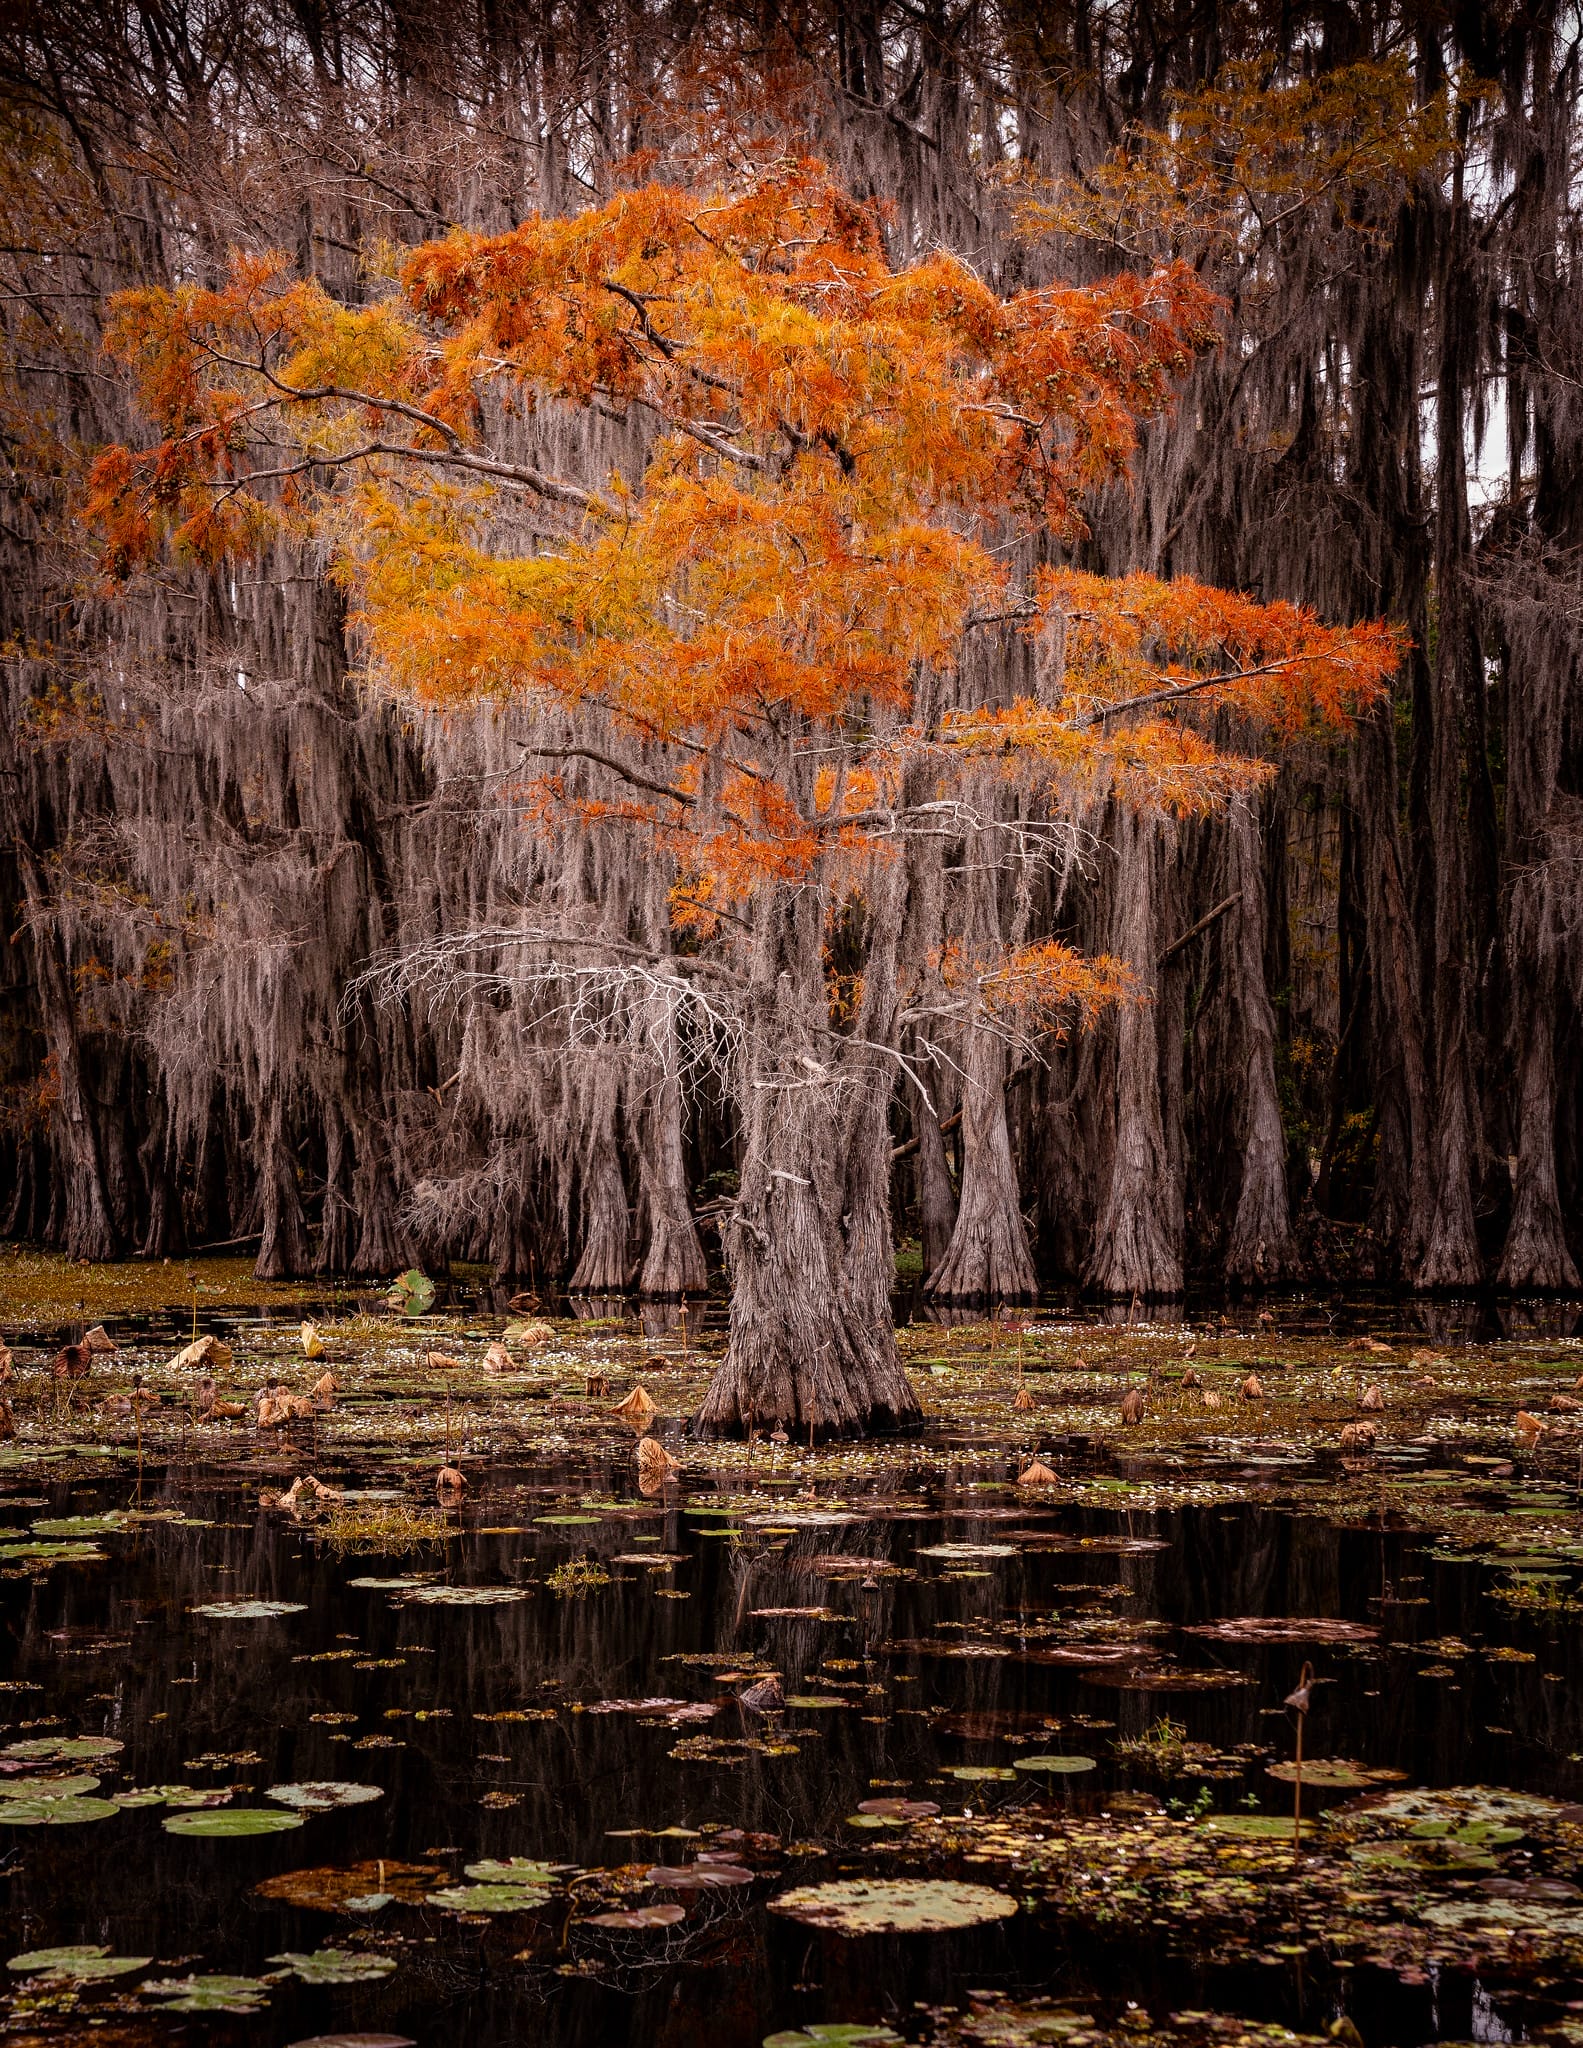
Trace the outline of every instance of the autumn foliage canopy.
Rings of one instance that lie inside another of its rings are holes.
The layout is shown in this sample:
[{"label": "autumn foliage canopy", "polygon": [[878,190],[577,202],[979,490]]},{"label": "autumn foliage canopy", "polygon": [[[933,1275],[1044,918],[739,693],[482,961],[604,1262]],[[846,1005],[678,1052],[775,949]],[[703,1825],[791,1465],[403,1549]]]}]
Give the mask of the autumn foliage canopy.
[{"label": "autumn foliage canopy", "polygon": [[[654,184],[572,218],[534,218],[502,236],[457,233],[408,253],[374,303],[347,307],[273,258],[238,257],[223,288],[134,291],[116,301],[110,347],[135,374],[157,440],[98,460],[89,505],[114,576],[148,572],[168,548],[207,561],[304,542],[327,545],[347,590],[369,677],[435,706],[494,696],[539,709],[536,799],[549,812],[644,830],[673,863],[675,917],[706,941],[766,890],[813,881],[856,889],[921,820],[937,820],[966,777],[1004,776],[1053,815],[1113,797],[1144,808],[1201,811],[1264,772],[1212,743],[1208,713],[1230,708],[1240,731],[1286,736],[1346,719],[1373,700],[1400,654],[1386,626],[1327,627],[1305,611],[1183,582],[1028,565],[1081,549],[1085,498],[1124,478],[1142,423],[1163,413],[1217,330],[1217,303],[1186,264],[997,296],[958,258],[939,252],[897,263],[880,212],[842,192],[817,163],[787,162],[742,188],[697,194]],[[1116,993],[1115,973],[1044,943],[976,965],[983,1002],[1080,1004]],[[973,703],[955,681],[967,635],[1010,622],[1038,643],[1033,693]]]}]

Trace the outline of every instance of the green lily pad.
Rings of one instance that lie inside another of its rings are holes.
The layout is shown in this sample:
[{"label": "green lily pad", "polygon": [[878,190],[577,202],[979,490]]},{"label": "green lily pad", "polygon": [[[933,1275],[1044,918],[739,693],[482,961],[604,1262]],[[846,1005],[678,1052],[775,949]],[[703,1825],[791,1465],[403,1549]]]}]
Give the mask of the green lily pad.
[{"label": "green lily pad", "polygon": [[903,2037],[885,2026],[856,2023],[814,2024],[804,2029],[779,2032],[764,2039],[763,2048],[891,2048],[902,2043]]},{"label": "green lily pad", "polygon": [[480,1883],[472,1885],[448,1887],[427,1895],[427,1903],[449,1910],[467,1913],[503,1914],[532,1910],[549,1903],[554,1895],[550,1890],[530,1885],[503,1883]]},{"label": "green lily pad", "polygon": [[23,1541],[0,1544],[0,1563],[41,1563],[103,1560],[107,1554],[91,1542],[38,1540]]},{"label": "green lily pad", "polygon": [[1009,1767],[988,1765],[963,1765],[950,1768],[946,1775],[963,1782],[1015,1782],[1016,1771]]},{"label": "green lily pad", "polygon": [[268,1808],[232,1808],[190,1810],[167,1815],[162,1824],[165,1831],[181,1836],[224,1838],[262,1835],[287,1831],[303,1826],[303,1814]]},{"label": "green lily pad", "polygon": [[435,1576],[432,1572],[394,1577],[358,1576],[347,1581],[349,1587],[358,1589],[403,1592],[431,1583]]},{"label": "green lily pad", "polygon": [[78,1539],[120,1529],[125,1526],[129,1518],[125,1510],[110,1510],[99,1514],[61,1517],[36,1521],[30,1526],[33,1537],[52,1539],[63,1538]]},{"label": "green lily pad", "polygon": [[205,1975],[176,1979],[153,1980],[140,1987],[143,1993],[161,1999],[164,2012],[216,2012],[243,2014],[264,2010],[268,2001],[268,1988],[260,1979],[223,1975]]},{"label": "green lily pad", "polygon": [[425,1315],[433,1305],[435,1294],[435,1284],[421,1269],[414,1267],[402,1273],[393,1284],[388,1297],[391,1304],[411,1318]]},{"label": "green lily pad", "polygon": [[948,1880],[897,1879],[893,1880],[840,1880],[786,1891],[769,1902],[770,1909],[809,1925],[847,1936],[894,1932],[935,1933],[967,1928],[1014,1915],[1019,1909],[1016,1899],[985,1886]]},{"label": "green lily pad", "polygon": [[945,1542],[919,1549],[916,1555],[951,1562],[973,1562],[1011,1557],[1019,1554],[1016,1546],[986,1543],[956,1542]]},{"label": "green lily pad", "polygon": [[375,1981],[393,1973],[397,1967],[395,1959],[377,1955],[328,1949],[308,1954],[289,1952],[267,1958],[271,1963],[289,1970],[302,1981],[311,1984],[344,1984]]},{"label": "green lily pad", "polygon": [[101,1759],[121,1753],[125,1746],[120,1740],[104,1737],[87,1737],[67,1738],[50,1736],[19,1741],[6,1746],[0,1754],[8,1758],[37,1762],[71,1762]]},{"label": "green lily pad", "polygon": [[251,1599],[205,1603],[195,1606],[189,1611],[210,1618],[233,1620],[269,1619],[307,1611],[307,1603]]},{"label": "green lily pad", "polygon": [[75,1945],[27,1952],[8,1958],[6,1969],[18,1973],[46,1973],[62,1975],[85,1981],[109,1978],[147,1967],[153,1958],[113,1956],[106,1946]]},{"label": "green lily pad", "polygon": [[343,1781],[311,1781],[276,1785],[267,1788],[265,1797],[281,1805],[303,1812],[315,1812],[372,1802],[384,1796],[384,1788],[376,1785]]},{"label": "green lily pad", "polygon": [[570,1864],[558,1864],[516,1857],[502,1860],[488,1859],[465,1865],[465,1874],[469,1878],[483,1884],[537,1887],[554,1884],[557,1877],[578,1868]]},{"label": "green lily pad", "polygon": [[1015,1759],[1014,1769],[1018,1771],[1070,1775],[1082,1774],[1097,1768],[1096,1759],[1076,1754],[1069,1755],[1047,1754]]},{"label": "green lily pad", "polygon": [[0,1803],[0,1826],[51,1826],[84,1824],[113,1816],[121,1810],[112,1800],[88,1797],[35,1798],[12,1798]]},{"label": "green lily pad", "polygon": [[1240,1814],[1214,1814],[1207,1817],[1203,1825],[1214,1833],[1238,1839],[1293,1841],[1294,1823],[1290,1816],[1244,1813]]},{"label": "green lily pad", "polygon": [[0,1800],[22,1800],[86,1796],[98,1790],[101,1780],[94,1775],[80,1774],[50,1778],[26,1777],[0,1781]]}]

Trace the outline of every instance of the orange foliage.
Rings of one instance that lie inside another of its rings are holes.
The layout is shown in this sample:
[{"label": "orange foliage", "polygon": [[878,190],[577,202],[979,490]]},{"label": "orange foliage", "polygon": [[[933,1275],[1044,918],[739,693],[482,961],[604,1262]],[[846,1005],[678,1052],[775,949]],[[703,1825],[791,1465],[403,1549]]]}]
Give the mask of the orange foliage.
[{"label": "orange foliage", "polygon": [[[1012,584],[1009,542],[1041,532],[1078,539],[1085,495],[1126,472],[1141,421],[1161,414],[1215,331],[1219,305],[1186,263],[997,296],[961,260],[943,252],[897,267],[880,216],[811,162],[783,159],[707,192],[650,183],[570,219],[533,218],[502,236],[457,233],[412,251],[387,298],[349,309],[272,258],[236,258],[224,289],[131,292],[116,302],[108,334],[160,436],[147,450],[106,450],[94,468],[88,503],[112,575],[132,576],[169,547],[209,562],[284,535],[329,541],[373,678],[435,705],[508,695],[556,712],[533,809],[588,829],[642,830],[674,863],[673,923],[705,945],[764,890],[815,880],[853,890],[906,829],[910,768],[927,768],[933,801],[988,762],[1019,778],[1048,810],[1099,795],[1179,811],[1203,809],[1264,771],[1218,752],[1187,712],[1209,699],[1276,740],[1344,719],[1368,703],[1398,655],[1387,628],[1326,628],[1307,613],[1185,583],[1044,571],[1034,592]],[[974,614],[1009,612],[1063,641],[1061,687],[1037,702],[964,710],[927,729],[914,706],[920,675],[953,671]],[[1115,999],[1118,970],[1049,944],[973,969],[982,1006],[1025,1016]],[[620,465],[547,457],[609,417],[628,424]]]}]

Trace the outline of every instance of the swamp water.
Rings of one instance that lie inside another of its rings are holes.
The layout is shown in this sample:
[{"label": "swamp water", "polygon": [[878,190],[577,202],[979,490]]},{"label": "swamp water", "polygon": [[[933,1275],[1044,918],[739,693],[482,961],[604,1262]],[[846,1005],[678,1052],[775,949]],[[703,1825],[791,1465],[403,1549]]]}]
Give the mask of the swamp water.
[{"label": "swamp water", "polygon": [[[9,2037],[110,2043],[401,2040],[430,2044],[641,2044],[915,2040],[979,2048],[1038,2043],[1273,2041],[1297,2034],[1387,2043],[1583,2035],[1583,1725],[1574,1588],[1583,1560],[1577,1470],[1464,1441],[1407,1440],[1347,1474],[1325,1451],[1253,1431],[1151,1449],[1041,1427],[1053,1487],[1017,1487],[1018,1457],[939,1416],[922,1446],[832,1456],[692,1450],[679,1480],[648,1499],[635,1490],[630,1442],[480,1460],[440,1542],[384,1553],[262,1503],[256,1451],[207,1452],[203,1431],[137,1467],[125,1443],[0,1452],[0,1888]],[[368,1519],[420,1497],[372,1454],[273,1451],[265,1478],[313,1468]],[[1281,1704],[1311,1663],[1301,1858],[1292,1844],[1294,1714]]]}]

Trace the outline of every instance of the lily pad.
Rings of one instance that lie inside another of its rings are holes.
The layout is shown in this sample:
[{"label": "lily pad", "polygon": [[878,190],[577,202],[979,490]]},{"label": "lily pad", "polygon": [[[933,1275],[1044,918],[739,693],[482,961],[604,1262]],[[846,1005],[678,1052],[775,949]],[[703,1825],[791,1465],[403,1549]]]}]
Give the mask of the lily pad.
[{"label": "lily pad", "polygon": [[8,1758],[37,1762],[78,1761],[97,1760],[121,1753],[125,1746],[120,1740],[104,1737],[84,1737],[68,1738],[51,1736],[27,1739],[7,1745],[0,1754]]},{"label": "lily pad", "polygon": [[531,1597],[526,1589],[511,1587],[471,1587],[440,1584],[427,1584],[413,1587],[403,1593],[402,1597],[407,1603],[482,1607],[523,1601]]},{"label": "lily pad", "polygon": [[449,1910],[466,1913],[505,1914],[533,1910],[549,1903],[554,1895],[549,1889],[535,1886],[505,1883],[479,1883],[465,1886],[452,1886],[427,1894],[427,1903]]},{"label": "lily pad", "polygon": [[263,1881],[255,1888],[260,1897],[281,1901],[298,1908],[326,1912],[372,1912],[393,1901],[414,1905],[422,1903],[429,1889],[446,1874],[442,1865],[371,1859],[351,1865],[297,1869]]},{"label": "lily pad", "polygon": [[8,1958],[6,1969],[18,1973],[47,1973],[67,1976],[82,1981],[93,1981],[125,1974],[147,1967],[153,1958],[114,1956],[105,1946],[75,1945],[27,1952]]},{"label": "lily pad", "polygon": [[[1301,1767],[1301,1782],[1305,1788],[1324,1789],[1358,1789],[1373,1785],[1405,1782],[1406,1772],[1386,1768],[1372,1768],[1343,1759],[1305,1759]],[[1268,1766],[1268,1776],[1286,1783],[1296,1783],[1299,1774],[1296,1763],[1288,1761]]]},{"label": "lily pad", "polygon": [[804,2029],[779,2032],[764,2039],[763,2048],[894,2048],[898,2048],[904,2038],[886,2026],[857,2023],[814,2024]]},{"label": "lily pad", "polygon": [[553,1884],[559,1876],[576,1869],[576,1865],[551,1863],[522,1858],[511,1858],[500,1860],[488,1859],[465,1865],[465,1876],[479,1883],[538,1887]]},{"label": "lily pad", "polygon": [[263,2010],[268,2003],[268,1988],[260,1979],[223,1975],[205,1975],[176,1979],[153,1980],[140,1987],[142,1991],[163,2001],[163,2010],[171,2012],[216,2012],[244,2014]]},{"label": "lily pad", "polygon": [[0,1799],[23,1800],[43,1798],[81,1797],[97,1792],[101,1781],[96,1775],[80,1774],[71,1776],[0,1779]]},{"label": "lily pad", "polygon": [[355,2032],[309,2037],[290,2044],[290,2048],[418,2048],[413,2038],[384,2033]]},{"label": "lily pad", "polygon": [[397,1967],[395,1960],[384,1956],[330,1949],[307,1954],[289,1952],[267,1958],[271,1963],[289,1970],[302,1981],[311,1984],[344,1984],[375,1981],[393,1973]]},{"label": "lily pad", "polygon": [[233,1808],[181,1811],[170,1815],[161,1822],[164,1830],[176,1835],[212,1838],[228,1838],[263,1835],[288,1831],[303,1826],[303,1814],[268,1808]]},{"label": "lily pad", "polygon": [[1205,1820],[1204,1825],[1209,1831],[1236,1839],[1292,1841],[1294,1832],[1293,1817],[1250,1813],[1237,1814],[1212,1814]]},{"label": "lily pad", "polygon": [[433,1305],[435,1297],[435,1284],[421,1269],[413,1267],[402,1273],[392,1285],[388,1298],[391,1304],[411,1318],[425,1315]]},{"label": "lily pad", "polygon": [[935,1933],[967,1928],[1014,1915],[1019,1910],[1016,1899],[985,1886],[948,1880],[897,1879],[893,1880],[841,1880],[790,1890],[769,1901],[770,1909],[809,1925],[847,1936],[894,1932]]},{"label": "lily pad", "polygon": [[384,1796],[384,1788],[376,1785],[341,1781],[310,1781],[275,1785],[268,1788],[264,1796],[278,1804],[303,1812],[315,1812],[372,1802]]},{"label": "lily pad", "polygon": [[1014,1767],[1016,1771],[1071,1775],[1081,1774],[1097,1768],[1096,1760],[1082,1755],[1045,1754],[1015,1759]]},{"label": "lily pad", "polygon": [[949,1562],[973,1562],[1017,1556],[1017,1546],[996,1544],[963,1542],[958,1543],[946,1542],[918,1549],[917,1555]]},{"label": "lily pad", "polygon": [[241,1599],[230,1601],[211,1602],[195,1606],[189,1611],[209,1618],[233,1620],[270,1619],[307,1611],[307,1603],[254,1599]]},{"label": "lily pad", "polygon": [[113,1800],[88,1797],[35,1797],[13,1798],[0,1802],[0,1826],[50,1826],[83,1824],[111,1817],[121,1810]]},{"label": "lily pad", "polygon": [[584,1924],[612,1930],[637,1930],[673,1926],[685,1919],[685,1908],[675,1903],[662,1903],[624,1910],[614,1910],[590,1916]]}]

